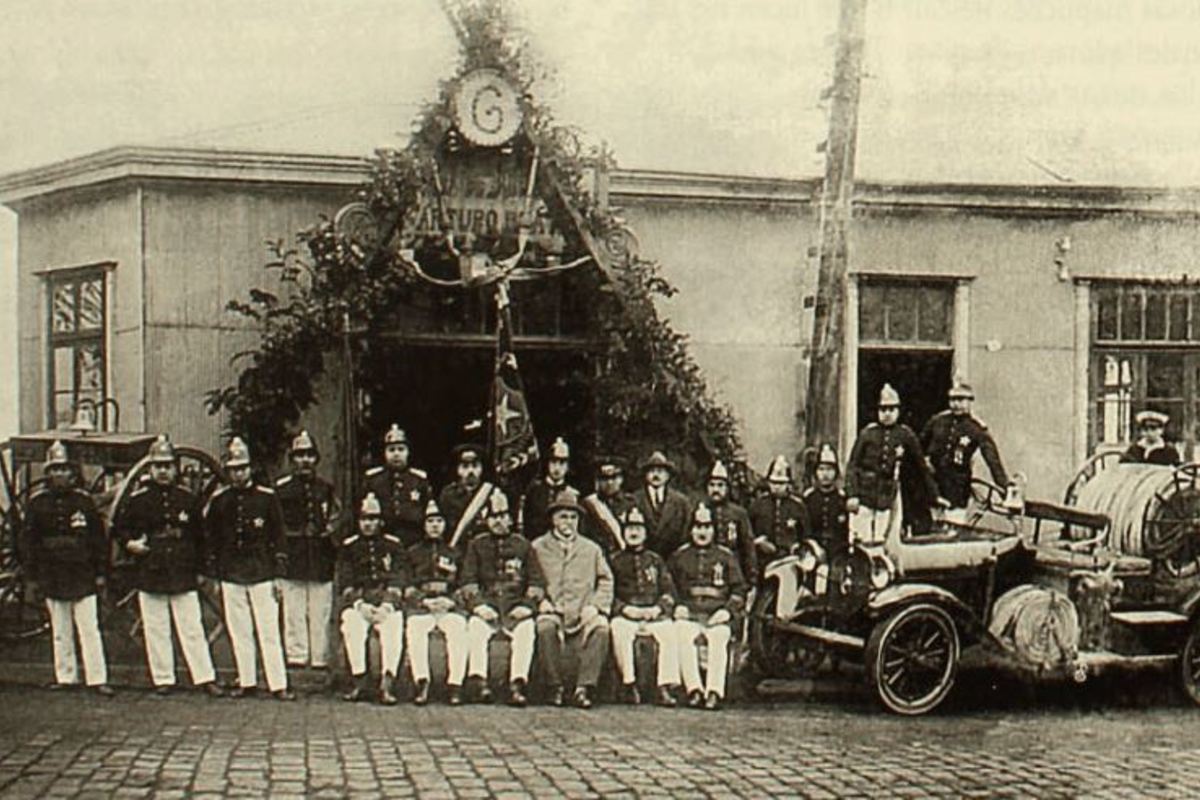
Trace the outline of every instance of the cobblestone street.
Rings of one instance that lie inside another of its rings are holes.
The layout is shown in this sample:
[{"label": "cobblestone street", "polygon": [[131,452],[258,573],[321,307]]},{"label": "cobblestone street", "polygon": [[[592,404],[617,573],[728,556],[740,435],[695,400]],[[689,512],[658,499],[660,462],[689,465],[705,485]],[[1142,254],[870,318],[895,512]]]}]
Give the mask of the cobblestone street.
[{"label": "cobblestone street", "polygon": [[733,706],[720,714],[606,706],[591,711],[489,707],[433,707],[350,705],[328,695],[310,695],[291,705],[265,700],[212,700],[190,693],[161,698],[129,688],[110,701],[79,692],[58,693],[7,684],[0,691],[4,724],[0,737],[0,795],[7,797],[212,797],[219,796],[414,797],[633,796],[641,797],[1026,796],[1097,797],[1192,796],[1200,774],[1200,747],[1195,743],[1196,711],[1181,704],[1157,703],[1148,710],[1116,707],[964,708],[913,721],[884,715],[862,698],[845,702],[795,702]]}]

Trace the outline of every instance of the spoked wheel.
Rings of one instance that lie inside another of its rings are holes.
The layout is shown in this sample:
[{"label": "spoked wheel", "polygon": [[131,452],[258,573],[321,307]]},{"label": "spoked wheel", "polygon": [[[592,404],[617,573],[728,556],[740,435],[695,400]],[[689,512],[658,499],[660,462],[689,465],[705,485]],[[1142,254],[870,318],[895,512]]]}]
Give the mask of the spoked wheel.
[{"label": "spoked wheel", "polygon": [[959,637],[955,624],[945,610],[933,604],[917,604],[900,609],[874,628],[869,638],[866,653],[868,674],[880,702],[891,711],[904,715],[920,715],[935,709],[947,696],[956,678],[960,647]]},{"label": "spoked wheel", "polygon": [[1180,674],[1182,686],[1184,690],[1193,703],[1200,705],[1200,619],[1193,622],[1181,654],[1180,665]]},{"label": "spoked wheel", "polygon": [[24,569],[19,561],[17,549],[18,536],[22,533],[19,529],[29,497],[44,485],[44,479],[39,479],[20,492],[0,517],[0,640],[25,639],[41,635],[49,629],[48,614],[43,604],[35,601],[25,579]]},{"label": "spoked wheel", "polygon": [[[778,585],[772,581],[764,586],[757,592],[748,623],[748,640],[754,665],[764,677],[777,678],[791,678],[810,675],[816,671],[824,661],[825,655],[824,649],[805,640],[796,634],[776,628],[774,624],[778,594]],[[822,621],[823,611],[813,608],[801,611],[792,621],[817,625]]]}]

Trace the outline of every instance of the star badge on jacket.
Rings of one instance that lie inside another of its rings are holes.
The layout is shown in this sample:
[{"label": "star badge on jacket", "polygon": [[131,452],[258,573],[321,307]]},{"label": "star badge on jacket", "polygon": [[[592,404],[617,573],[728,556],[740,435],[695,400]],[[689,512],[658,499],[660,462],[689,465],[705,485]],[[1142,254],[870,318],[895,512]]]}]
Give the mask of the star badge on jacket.
[{"label": "star badge on jacket", "polygon": [[189,516],[186,510],[181,510],[179,513],[177,518],[180,523],[187,523],[189,520]]},{"label": "star badge on jacket", "polygon": [[263,528],[265,524],[265,519],[261,517],[257,517],[253,519],[253,524],[255,528]]},{"label": "star badge on jacket", "polygon": [[86,516],[83,511],[75,511],[70,518],[70,526],[73,528],[85,528],[87,523]]},{"label": "star badge on jacket", "polygon": [[420,492],[417,488],[410,491],[410,500],[415,503],[415,502],[419,502],[420,498]]}]

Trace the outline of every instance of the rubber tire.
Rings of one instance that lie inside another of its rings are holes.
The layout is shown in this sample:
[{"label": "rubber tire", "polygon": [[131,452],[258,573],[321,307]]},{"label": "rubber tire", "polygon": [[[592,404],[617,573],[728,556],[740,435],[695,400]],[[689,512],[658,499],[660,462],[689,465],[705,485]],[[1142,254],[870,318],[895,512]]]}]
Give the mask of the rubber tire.
[{"label": "rubber tire", "polygon": [[1196,705],[1200,705],[1200,619],[1194,619],[1180,654],[1179,671],[1182,688],[1189,699]]},{"label": "rubber tire", "polygon": [[[929,603],[917,603],[899,609],[873,628],[868,640],[866,651],[866,666],[869,679],[878,700],[887,710],[900,715],[915,716],[929,713],[944,701],[955,683],[961,647],[958,631],[952,616],[939,606]],[[888,689],[883,677],[883,657],[889,643],[897,632],[918,620],[933,621],[950,638],[950,652],[949,661],[937,686],[930,692],[913,702],[898,697]]]}]

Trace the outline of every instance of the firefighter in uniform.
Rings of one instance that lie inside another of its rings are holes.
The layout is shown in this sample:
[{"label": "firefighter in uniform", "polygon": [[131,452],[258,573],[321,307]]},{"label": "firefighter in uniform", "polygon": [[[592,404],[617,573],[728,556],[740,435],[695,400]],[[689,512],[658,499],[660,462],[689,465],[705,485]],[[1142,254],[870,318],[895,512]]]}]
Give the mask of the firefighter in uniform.
[{"label": "firefighter in uniform", "polygon": [[916,434],[907,426],[899,422],[900,397],[888,383],[882,387],[878,408],[878,422],[870,424],[860,432],[849,457],[846,468],[847,509],[851,514],[850,527],[854,540],[873,545],[882,544],[889,536],[902,530],[905,523],[927,524],[930,503],[936,502],[943,507],[947,503],[938,496],[938,489]]},{"label": "firefighter in uniform", "polygon": [[756,547],[750,518],[745,508],[729,499],[730,487],[729,471],[722,461],[715,461],[706,482],[706,497],[704,501],[712,513],[715,527],[717,543],[733,551],[738,557],[743,576],[749,581],[756,581],[758,573]]},{"label": "firefighter in uniform", "polygon": [[[708,506],[699,503],[692,517],[690,544],[680,548],[670,559],[669,564],[677,592],[678,602],[673,612],[679,655],[680,671],[689,707],[717,710],[724,696],[730,644],[735,626],[745,606],[747,587],[736,556],[728,549],[716,542],[714,521]],[[699,671],[696,639],[705,638],[708,653],[706,682],[702,685]]]},{"label": "firefighter in uniform", "polygon": [[1143,410],[1136,415],[1135,420],[1138,430],[1138,439],[1120,457],[1120,463],[1143,463],[1173,466],[1181,463],[1178,451],[1166,443],[1164,436],[1165,428],[1169,420],[1169,416],[1161,412],[1150,410]]},{"label": "firefighter in uniform", "polygon": [[623,465],[618,458],[609,456],[598,459],[595,481],[596,492],[586,496],[582,502],[586,512],[582,524],[582,533],[600,545],[607,558],[625,547],[620,520],[627,511],[634,507],[634,497],[623,490]]},{"label": "firefighter in uniform", "polygon": [[495,489],[489,494],[486,504],[486,523],[489,530],[472,539],[467,549],[461,572],[460,599],[471,613],[468,623],[469,656],[468,673],[475,688],[474,697],[480,702],[491,702],[492,694],[488,686],[489,642],[494,633],[503,631],[509,636],[511,648],[508,704],[519,707],[527,704],[526,689],[534,651],[535,635],[534,609],[545,595],[545,583],[527,539],[512,531],[513,522],[507,498],[501,490]]},{"label": "firefighter in uniform", "polygon": [[27,507],[24,560],[34,595],[44,597],[51,621],[55,682],[51,689],[78,684],[75,636],[79,639],[86,685],[103,696],[112,696],[113,690],[107,685],[107,669],[97,613],[97,595],[105,583],[108,565],[108,546],[102,520],[91,497],[73,485],[74,468],[62,443],[55,440],[48,449],[45,464],[48,486],[30,496]]},{"label": "firefighter in uniform", "polygon": [[[394,688],[403,653],[404,628],[403,599],[408,580],[407,558],[401,539],[385,531],[381,504],[373,493],[368,493],[361,503],[357,534],[347,537],[342,546],[344,585],[341,598],[340,629],[354,685],[342,698],[350,703],[370,696],[373,686],[378,686],[378,700],[383,706],[397,703]],[[367,662],[368,638],[373,629],[378,633],[381,657],[381,674],[378,681],[373,680]]]},{"label": "firefighter in uniform", "polygon": [[284,572],[287,557],[281,512],[275,490],[252,483],[250,451],[240,438],[234,437],[228,446],[224,464],[231,483],[218,489],[210,499],[204,512],[207,573],[219,579],[226,625],[229,633],[238,673],[238,685],[229,691],[230,696],[240,697],[254,690],[257,681],[256,658],[261,655],[268,688],[277,699],[288,701],[296,699],[289,687],[279,626],[279,613],[275,582]]},{"label": "firefighter in uniform", "polygon": [[749,512],[755,545],[764,562],[790,552],[807,536],[807,524],[806,503],[794,493],[794,485],[790,463],[784,455],[777,455],[769,464],[766,477],[768,490],[766,494],[755,498],[750,505]]},{"label": "firefighter in uniform", "polygon": [[599,546],[588,538],[579,535],[579,524],[583,511],[576,492],[567,488],[550,502],[550,529],[533,541],[531,547],[546,584],[546,596],[539,605],[536,627],[538,654],[548,681],[551,704],[562,704],[565,655],[569,651],[579,666],[572,702],[576,707],[587,709],[593,705],[595,686],[608,655],[609,633],[608,616],[613,602],[613,579],[610,567]]},{"label": "firefighter in uniform", "polygon": [[966,509],[971,496],[972,460],[977,450],[982,455],[996,485],[1007,488],[1009,482],[996,445],[987,425],[971,414],[971,404],[974,399],[973,388],[961,381],[956,381],[948,393],[949,408],[933,416],[922,430],[920,441],[932,467],[940,495],[950,503],[947,518],[962,523],[966,522]]},{"label": "firefighter in uniform", "polygon": [[280,504],[286,537],[287,563],[284,577],[280,580],[286,660],[290,666],[324,669],[328,664],[328,635],[333,603],[333,584],[341,509],[332,484],[316,474],[316,466],[320,459],[319,451],[307,431],[302,430],[292,441],[289,452],[294,471],[276,480],[275,491]]},{"label": "firefighter in uniform", "polygon": [[446,519],[432,499],[425,510],[425,540],[409,548],[407,556],[413,579],[406,592],[408,615],[406,632],[411,669],[414,681],[414,704],[424,705],[428,702],[430,677],[429,656],[429,639],[435,629],[443,632],[448,665],[447,692],[449,705],[459,705],[468,656],[467,621],[456,600],[460,555],[445,542]]},{"label": "firefighter in uniform", "polygon": [[683,544],[686,538],[692,507],[692,503],[685,494],[670,487],[669,483],[676,471],[675,465],[661,451],[655,451],[641,465],[645,483],[634,494],[635,505],[642,511],[647,523],[648,546],[667,559]]},{"label": "firefighter in uniform", "polygon": [[483,450],[478,444],[466,443],[456,446],[452,452],[455,460],[456,480],[443,488],[438,499],[438,505],[446,518],[450,546],[462,554],[476,536],[489,530],[489,526],[486,521],[488,500],[496,487],[489,482],[482,480],[483,466]]},{"label": "firefighter in uniform", "polygon": [[569,469],[570,447],[562,437],[557,437],[550,447],[544,476],[534,479],[528,486],[523,497],[520,530],[526,537],[531,539],[542,534],[550,528],[549,505],[559,493],[566,489],[579,492],[567,483]]},{"label": "firefighter in uniform", "polygon": [[383,507],[384,531],[397,537],[407,546],[417,543],[423,538],[424,510],[432,495],[432,490],[425,472],[409,465],[410,450],[406,432],[393,423],[384,438],[384,465],[374,467],[366,471],[364,494],[373,492]]},{"label": "firefighter in uniform", "polygon": [[644,518],[638,508],[631,508],[620,518],[625,548],[613,555],[611,563],[614,580],[614,598],[613,615],[610,625],[613,651],[622,683],[624,700],[633,705],[642,703],[635,674],[634,642],[639,632],[652,636],[657,644],[657,704],[668,707],[676,706],[675,694],[679,683],[678,648],[673,613],[676,600],[675,587],[665,560],[657,553],[645,547],[646,529]]},{"label": "firefighter in uniform", "polygon": [[829,571],[828,585],[840,586],[850,545],[849,526],[849,516],[846,506],[847,496],[836,486],[839,470],[836,452],[830,444],[821,444],[815,468],[814,485],[805,491],[803,496],[807,533],[822,548]]},{"label": "firefighter in uniform", "polygon": [[150,481],[133,492],[116,524],[118,540],[133,560],[133,582],[137,590],[149,670],[158,695],[168,694],[176,682],[172,621],[193,682],[211,696],[223,696],[223,692],[217,683],[208,641],[203,625],[197,583],[204,551],[201,512],[197,497],[176,483],[178,471],[174,448],[165,436],[159,436],[149,449]]}]

